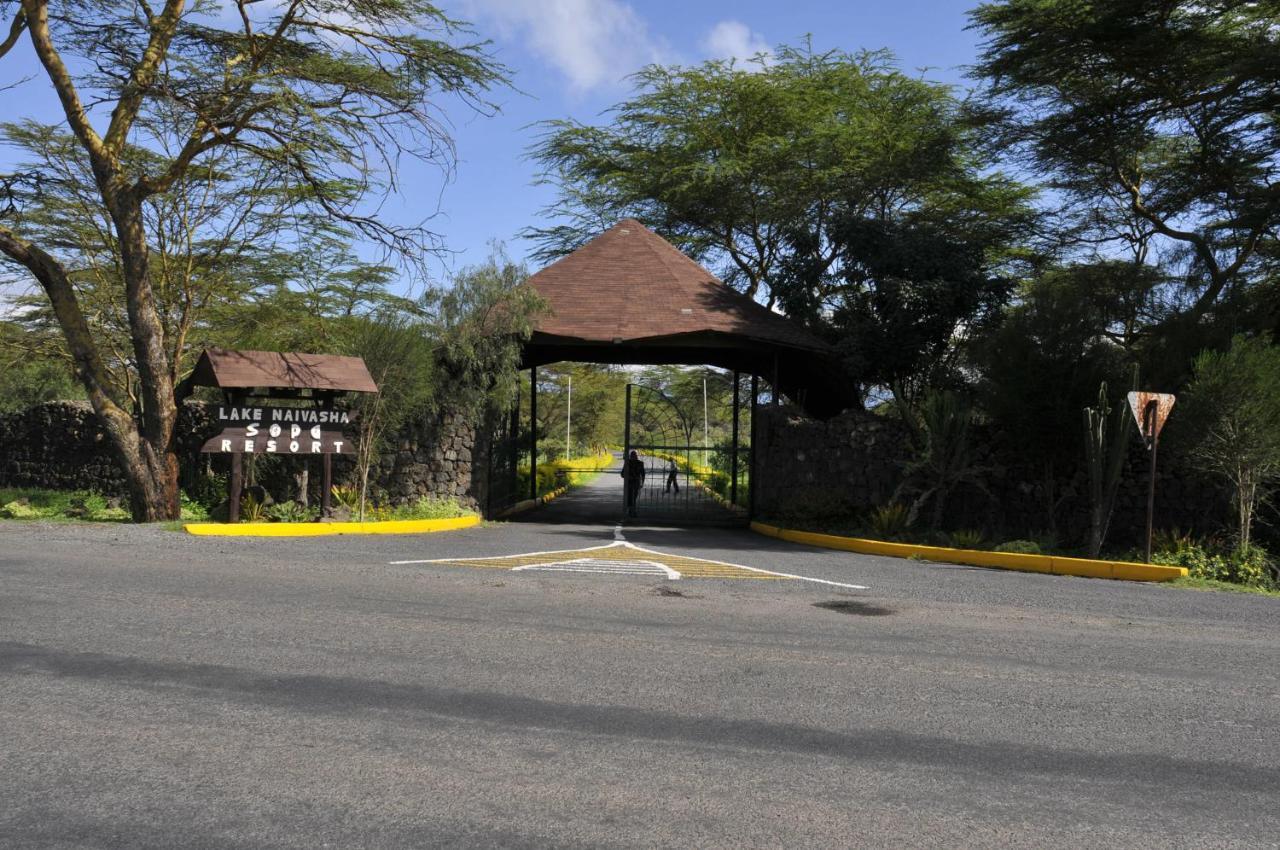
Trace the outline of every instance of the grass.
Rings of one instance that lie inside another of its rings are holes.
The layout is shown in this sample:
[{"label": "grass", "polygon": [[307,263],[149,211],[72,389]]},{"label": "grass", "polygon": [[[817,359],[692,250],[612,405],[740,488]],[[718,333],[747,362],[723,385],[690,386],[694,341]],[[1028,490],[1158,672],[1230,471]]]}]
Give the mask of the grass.
[{"label": "grass", "polygon": [[1240,584],[1211,579],[1192,577],[1186,577],[1163,583],[1167,587],[1178,588],[1201,591],[1212,591],[1260,595],[1280,598],[1280,590],[1257,586]]},{"label": "grass", "polygon": [[113,506],[107,496],[89,491],[63,491],[35,488],[0,488],[0,518],[15,520],[49,520],[111,522],[130,521],[131,517],[128,509],[117,505]]}]

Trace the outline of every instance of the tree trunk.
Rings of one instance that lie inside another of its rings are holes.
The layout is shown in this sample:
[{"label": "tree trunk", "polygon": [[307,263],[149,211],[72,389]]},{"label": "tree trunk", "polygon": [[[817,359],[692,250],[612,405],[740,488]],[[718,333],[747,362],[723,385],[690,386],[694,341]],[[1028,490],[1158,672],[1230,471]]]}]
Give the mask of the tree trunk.
[{"label": "tree trunk", "polygon": [[111,215],[118,234],[126,294],[126,304],[139,380],[142,426],[140,435],[145,446],[149,477],[155,484],[148,491],[141,511],[135,508],[134,517],[136,521],[177,520],[181,514],[178,482],[179,462],[176,450],[177,405],[172,378],[172,366],[165,343],[163,327],[154,300],[151,282],[149,256],[141,202],[130,191],[123,191],[114,199],[115,191],[103,191],[105,199],[111,202]]}]

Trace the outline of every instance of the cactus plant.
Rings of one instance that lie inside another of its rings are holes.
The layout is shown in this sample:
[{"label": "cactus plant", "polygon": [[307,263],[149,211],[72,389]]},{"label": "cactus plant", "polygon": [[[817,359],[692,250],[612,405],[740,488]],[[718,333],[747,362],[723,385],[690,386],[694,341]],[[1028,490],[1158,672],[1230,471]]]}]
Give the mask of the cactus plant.
[{"label": "cactus plant", "polygon": [[[1107,533],[1120,482],[1131,429],[1133,424],[1127,406],[1120,404],[1113,408],[1108,400],[1106,381],[1100,384],[1097,407],[1084,407],[1085,442],[1089,489],[1090,510],[1089,557],[1098,557]],[[1138,385],[1136,367],[1134,373],[1134,386]]]}]

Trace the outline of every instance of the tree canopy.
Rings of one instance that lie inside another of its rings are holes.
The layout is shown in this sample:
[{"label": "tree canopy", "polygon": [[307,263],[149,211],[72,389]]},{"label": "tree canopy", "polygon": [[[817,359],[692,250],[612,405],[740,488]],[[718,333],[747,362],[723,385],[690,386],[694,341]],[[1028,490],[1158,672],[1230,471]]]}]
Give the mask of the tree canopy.
[{"label": "tree canopy", "polygon": [[[77,374],[126,471],[135,519],[160,519],[178,516],[177,463],[174,445],[184,320],[164,313],[183,298],[166,298],[165,244],[201,271],[182,280],[186,295],[226,286],[200,265],[210,258],[207,244],[183,244],[181,209],[200,198],[201,180],[215,174],[214,187],[232,201],[203,211],[208,229],[238,240],[250,235],[259,217],[236,218],[243,207],[233,201],[247,187],[267,221],[288,217],[338,225],[411,261],[440,244],[425,224],[400,225],[378,216],[369,200],[395,187],[397,159],[405,155],[450,168],[452,149],[442,111],[447,98],[486,110],[485,92],[504,81],[504,72],[460,24],[423,0],[375,0],[339,6],[325,0],[294,0],[268,4],[239,0],[226,4],[70,2],[66,0],[2,0],[0,10],[9,35],[0,46],[0,58],[27,37],[56,96],[62,119],[59,128],[10,123],[6,138],[30,155],[22,166],[0,177],[0,253],[40,283]],[[118,351],[100,331],[76,281],[87,274],[107,301],[129,343]],[[56,186],[56,199],[45,198],[44,186]],[[243,262],[235,252],[225,253],[231,263]],[[70,244],[56,237],[69,228]]]}]

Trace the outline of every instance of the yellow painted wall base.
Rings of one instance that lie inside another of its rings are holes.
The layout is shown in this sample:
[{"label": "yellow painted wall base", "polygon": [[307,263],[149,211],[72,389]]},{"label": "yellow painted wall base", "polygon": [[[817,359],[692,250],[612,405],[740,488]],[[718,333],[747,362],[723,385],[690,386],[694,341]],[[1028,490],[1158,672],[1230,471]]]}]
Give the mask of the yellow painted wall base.
[{"label": "yellow painted wall base", "polygon": [[454,518],[418,520],[399,520],[376,522],[240,523],[236,524],[216,523],[191,523],[183,526],[188,533],[201,536],[274,537],[303,537],[352,534],[419,534],[462,529],[480,524],[480,517],[472,515]]},{"label": "yellow painted wall base", "polygon": [[1187,568],[1053,556],[995,552],[888,542],[791,530],[753,521],[751,528],[758,533],[785,540],[819,547],[868,554],[907,558],[916,557],[929,561],[1062,575],[1135,581],[1167,581],[1187,576]]}]

